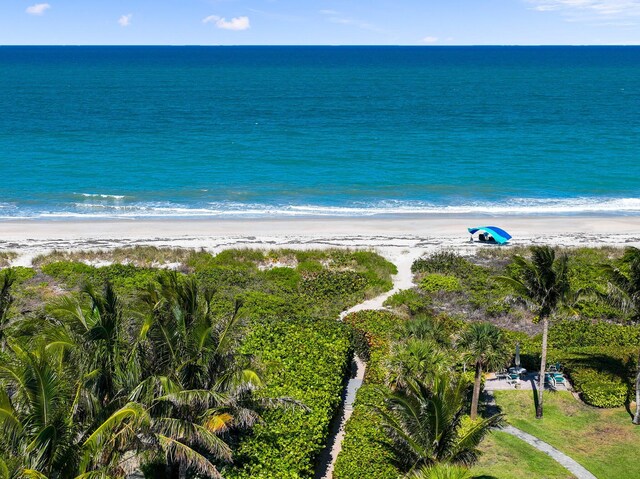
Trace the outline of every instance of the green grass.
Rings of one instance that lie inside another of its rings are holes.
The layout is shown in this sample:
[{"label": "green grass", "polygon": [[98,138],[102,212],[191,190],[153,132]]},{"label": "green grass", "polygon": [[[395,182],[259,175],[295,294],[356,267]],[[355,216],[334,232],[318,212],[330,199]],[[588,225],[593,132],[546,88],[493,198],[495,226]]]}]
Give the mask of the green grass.
[{"label": "green grass", "polygon": [[495,391],[496,401],[509,423],[545,441],[573,458],[600,479],[637,479],[640,475],[640,463],[637,459],[637,453],[633,453],[640,441],[640,427],[632,425],[630,417],[624,408],[610,409],[601,409],[590,407],[577,400],[568,392],[545,393],[544,418],[540,420],[535,419],[533,395],[531,391]]},{"label": "green grass", "polygon": [[568,471],[547,455],[537,450],[523,441],[504,432],[495,431],[483,441],[481,448],[483,452],[478,463],[470,470],[476,479],[487,479],[491,478],[504,479],[520,479],[524,477],[540,479],[569,479],[574,477]]}]

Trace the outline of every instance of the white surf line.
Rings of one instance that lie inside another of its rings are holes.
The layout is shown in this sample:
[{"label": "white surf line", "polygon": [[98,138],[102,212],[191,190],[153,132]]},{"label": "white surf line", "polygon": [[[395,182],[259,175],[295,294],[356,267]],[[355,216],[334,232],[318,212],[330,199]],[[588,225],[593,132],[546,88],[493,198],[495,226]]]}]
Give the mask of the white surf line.
[{"label": "white surf line", "polygon": [[518,438],[542,452],[548,455],[570,472],[578,479],[597,479],[597,477],[590,472],[576,461],[547,443],[532,435],[510,425],[507,425],[500,430]]},{"label": "white surf line", "polygon": [[[316,475],[316,479],[332,479],[334,467],[341,449],[345,434],[345,427],[353,412],[353,405],[358,391],[363,383],[366,365],[356,354],[354,360],[356,368],[355,374],[348,380],[343,402],[338,409],[342,411],[338,429],[333,438],[327,443],[331,445],[329,457],[325,459],[326,469],[320,469]],[[411,270],[412,263],[424,253],[420,250],[402,250],[399,254],[396,248],[392,255],[390,251],[376,251],[383,256],[393,258],[398,271],[392,278],[393,286],[391,290],[376,297],[358,304],[340,314],[339,320],[343,320],[348,315],[355,312],[366,310],[376,310],[385,309],[384,302],[391,296],[401,290],[411,288],[413,284],[413,276]]]}]

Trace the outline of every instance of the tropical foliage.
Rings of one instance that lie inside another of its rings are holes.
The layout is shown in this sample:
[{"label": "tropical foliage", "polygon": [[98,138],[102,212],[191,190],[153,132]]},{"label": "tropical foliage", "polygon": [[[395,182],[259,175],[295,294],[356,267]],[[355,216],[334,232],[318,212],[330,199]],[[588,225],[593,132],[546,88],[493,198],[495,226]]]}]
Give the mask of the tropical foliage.
[{"label": "tropical foliage", "polygon": [[510,285],[519,296],[531,304],[536,316],[543,324],[540,367],[536,413],[536,417],[543,418],[544,381],[547,361],[547,349],[549,322],[549,318],[557,313],[559,307],[566,302],[571,290],[568,273],[568,258],[567,254],[560,254],[556,259],[556,252],[550,246],[533,246],[531,250],[531,261],[517,254],[513,259],[514,268],[510,277],[499,277],[502,281]]},{"label": "tropical foliage", "polygon": [[[282,252],[228,251],[218,255],[178,251],[158,255],[159,261],[179,260],[178,272],[154,269],[153,251],[135,249],[131,263],[94,267],[55,252],[52,258],[38,258],[36,269],[11,269],[0,271],[0,339],[2,343],[0,362],[0,477],[119,477],[141,471],[149,477],[301,477],[311,475],[315,457],[323,447],[329,423],[337,406],[351,349],[348,328],[334,320],[342,309],[388,288],[394,267],[373,253],[331,252]],[[126,260],[127,251],[117,251],[117,257]],[[106,252],[95,257],[108,262]]]},{"label": "tropical foliage", "polygon": [[491,428],[499,424],[501,420],[500,414],[484,419],[469,420],[465,425],[464,416],[467,409],[466,401],[468,385],[464,379],[448,374],[435,375],[432,383],[417,379],[409,379],[405,388],[385,395],[384,408],[378,408],[384,428],[390,436],[395,460],[401,470],[410,473],[424,467],[429,467],[441,463],[451,463],[469,466],[473,464],[479,455],[478,445]]}]

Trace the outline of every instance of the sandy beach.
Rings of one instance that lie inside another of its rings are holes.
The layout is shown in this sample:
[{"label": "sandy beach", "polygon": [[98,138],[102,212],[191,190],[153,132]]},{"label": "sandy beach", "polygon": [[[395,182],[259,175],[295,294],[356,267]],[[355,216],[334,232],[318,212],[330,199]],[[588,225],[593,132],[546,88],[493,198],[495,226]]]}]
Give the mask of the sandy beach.
[{"label": "sandy beach", "polygon": [[6,221],[0,223],[0,251],[16,251],[19,255],[13,264],[28,265],[34,256],[54,250],[104,249],[140,245],[151,245],[162,247],[202,248],[214,252],[233,247],[272,248],[313,248],[344,247],[376,250],[393,261],[408,256],[414,258],[424,253],[439,249],[455,249],[462,252],[471,252],[475,249],[496,246],[470,242],[466,227],[495,224],[509,231],[513,237],[510,246],[537,244],[549,244],[561,246],[640,246],[640,217],[611,216],[603,217],[584,216],[522,217],[509,216],[500,218],[471,216],[405,216],[394,217],[256,219],[192,219],[136,220]]}]

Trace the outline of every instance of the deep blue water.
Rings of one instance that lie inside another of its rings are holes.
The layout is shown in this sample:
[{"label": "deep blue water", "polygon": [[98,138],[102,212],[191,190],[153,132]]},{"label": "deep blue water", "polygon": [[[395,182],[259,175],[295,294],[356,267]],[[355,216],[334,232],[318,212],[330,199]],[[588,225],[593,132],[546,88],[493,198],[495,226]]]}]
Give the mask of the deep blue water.
[{"label": "deep blue water", "polygon": [[0,47],[0,217],[117,216],[361,214],[405,212],[574,213],[640,214],[640,47]]}]

